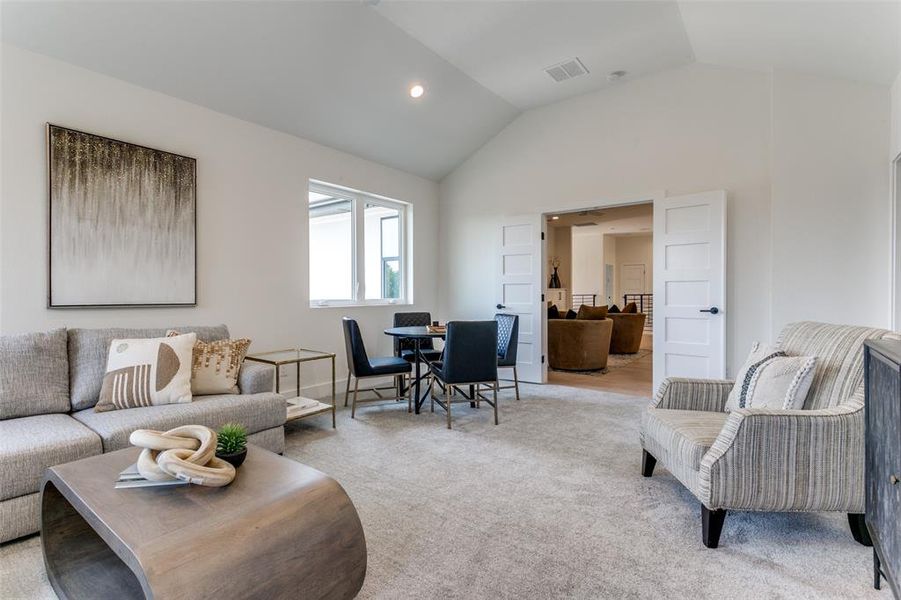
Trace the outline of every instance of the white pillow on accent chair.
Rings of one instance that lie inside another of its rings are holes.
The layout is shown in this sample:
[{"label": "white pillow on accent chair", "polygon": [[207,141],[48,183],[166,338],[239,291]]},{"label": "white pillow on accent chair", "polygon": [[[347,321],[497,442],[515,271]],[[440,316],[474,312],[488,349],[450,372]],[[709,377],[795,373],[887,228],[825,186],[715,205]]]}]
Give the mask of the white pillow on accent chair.
[{"label": "white pillow on accent chair", "polygon": [[726,411],[744,408],[796,409],[802,408],[815,374],[816,364],[816,357],[788,357],[783,351],[768,345],[755,342],[747,360],[739,373],[725,405]]}]

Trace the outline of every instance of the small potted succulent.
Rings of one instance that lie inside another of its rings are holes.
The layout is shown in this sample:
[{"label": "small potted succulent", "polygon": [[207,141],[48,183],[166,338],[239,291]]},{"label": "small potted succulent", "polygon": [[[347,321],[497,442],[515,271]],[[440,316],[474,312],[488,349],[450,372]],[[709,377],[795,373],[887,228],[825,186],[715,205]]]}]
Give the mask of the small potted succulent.
[{"label": "small potted succulent", "polygon": [[236,468],[240,466],[245,460],[247,452],[246,441],[247,443],[247,435],[246,428],[242,425],[235,423],[229,423],[222,426],[218,431],[216,456],[221,459],[231,464]]}]

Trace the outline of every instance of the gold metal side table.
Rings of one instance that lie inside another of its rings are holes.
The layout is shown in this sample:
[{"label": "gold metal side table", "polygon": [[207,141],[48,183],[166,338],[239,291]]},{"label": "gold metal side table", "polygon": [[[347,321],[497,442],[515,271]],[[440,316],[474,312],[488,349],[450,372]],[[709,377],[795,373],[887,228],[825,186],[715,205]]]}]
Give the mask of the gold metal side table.
[{"label": "gold metal side table", "polygon": [[[280,367],[287,365],[296,364],[296,397],[287,399],[287,422],[311,417],[331,411],[333,429],[336,425],[336,357],[334,353],[302,348],[293,348],[253,354],[246,356],[246,360],[272,365],[276,368],[276,392],[280,394]],[[331,404],[307,398],[300,396],[300,369],[301,363],[331,359]]]}]

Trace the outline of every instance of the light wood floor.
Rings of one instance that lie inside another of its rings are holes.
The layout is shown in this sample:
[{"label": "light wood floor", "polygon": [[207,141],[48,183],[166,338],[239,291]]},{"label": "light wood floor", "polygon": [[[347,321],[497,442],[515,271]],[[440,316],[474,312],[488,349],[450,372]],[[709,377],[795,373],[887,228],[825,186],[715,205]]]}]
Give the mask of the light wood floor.
[{"label": "light wood floor", "polygon": [[601,376],[597,376],[548,370],[548,383],[575,387],[592,389],[639,396],[650,398],[652,394],[652,353],[620,368]]}]

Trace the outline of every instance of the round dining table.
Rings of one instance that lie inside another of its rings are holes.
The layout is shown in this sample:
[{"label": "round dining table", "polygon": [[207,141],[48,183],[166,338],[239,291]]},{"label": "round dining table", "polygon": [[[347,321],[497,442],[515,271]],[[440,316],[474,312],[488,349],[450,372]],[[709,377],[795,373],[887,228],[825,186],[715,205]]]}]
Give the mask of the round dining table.
[{"label": "round dining table", "polygon": [[397,338],[413,340],[414,346],[414,354],[416,358],[414,362],[415,376],[413,383],[415,392],[414,405],[415,413],[419,415],[421,406],[424,402],[425,398],[421,393],[421,381],[423,378],[421,371],[421,362],[427,362],[421,352],[421,344],[422,340],[432,338],[445,338],[446,331],[431,331],[428,326],[408,326],[406,327],[394,327],[384,330],[385,334]]}]

